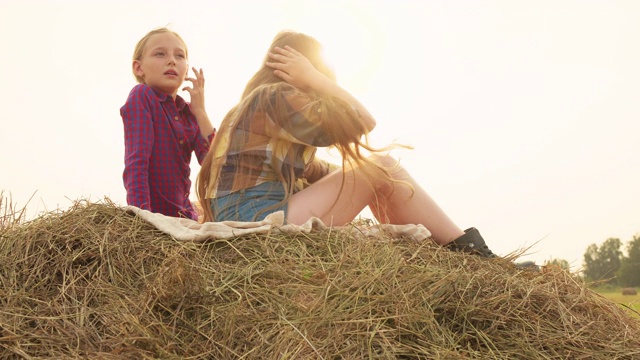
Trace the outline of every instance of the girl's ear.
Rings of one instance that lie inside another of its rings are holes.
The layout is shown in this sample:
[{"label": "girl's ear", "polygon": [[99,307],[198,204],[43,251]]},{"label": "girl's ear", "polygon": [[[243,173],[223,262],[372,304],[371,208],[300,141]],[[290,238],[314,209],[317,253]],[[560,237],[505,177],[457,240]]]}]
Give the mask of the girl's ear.
[{"label": "girl's ear", "polygon": [[140,77],[143,78],[144,76],[144,72],[141,66],[141,64],[139,60],[134,60],[132,64],[132,68],[135,75]]}]

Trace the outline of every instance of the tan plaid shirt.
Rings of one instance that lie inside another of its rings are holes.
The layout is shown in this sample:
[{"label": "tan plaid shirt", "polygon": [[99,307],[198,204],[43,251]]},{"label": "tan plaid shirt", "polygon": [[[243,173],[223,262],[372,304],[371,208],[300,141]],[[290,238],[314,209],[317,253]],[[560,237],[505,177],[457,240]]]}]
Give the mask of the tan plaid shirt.
[{"label": "tan plaid shirt", "polygon": [[[258,109],[255,102],[252,106],[254,110],[248,112],[246,116],[236,120],[237,126],[232,125],[226,129],[222,128],[216,135],[219,139],[218,148],[212,150],[222,163],[216,188],[207,188],[207,198],[219,197],[269,181],[284,181],[288,186],[304,176],[313,182],[335,168],[323,161],[314,161],[316,148],[332,145],[334,142],[323,128],[321,119],[332,114],[322,114],[322,109],[328,108],[320,106],[323,100],[313,101],[306,95],[292,87],[288,90],[281,92],[289,111],[287,117],[278,117],[271,114],[268,106],[264,109]],[[279,178],[280,173],[285,179]]]}]

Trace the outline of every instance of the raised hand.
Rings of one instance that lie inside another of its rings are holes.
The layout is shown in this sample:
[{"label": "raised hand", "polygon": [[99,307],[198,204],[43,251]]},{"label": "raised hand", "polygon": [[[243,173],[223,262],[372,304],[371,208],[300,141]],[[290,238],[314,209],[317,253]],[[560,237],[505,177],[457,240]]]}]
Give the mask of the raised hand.
[{"label": "raised hand", "polygon": [[273,52],[269,52],[269,58],[274,61],[267,61],[266,65],[274,69],[274,74],[290,84],[304,90],[308,88],[314,89],[318,86],[318,82],[329,80],[326,76],[316,69],[306,57],[294,49],[289,46],[285,46],[285,48],[276,47]]},{"label": "raised hand", "polygon": [[338,97],[350,104],[356,109],[365,126],[365,131],[369,133],[375,126],[375,120],[364,106],[351,94],[341,87],[334,81],[317,70],[305,56],[289,46],[285,46],[284,49],[279,47],[274,48],[273,52],[269,52],[269,58],[273,60],[265,63],[269,67],[274,69],[274,74],[290,84],[305,92],[311,89],[322,95]]},{"label": "raised hand", "polygon": [[195,75],[195,78],[191,77],[186,77],[184,81],[188,81],[192,83],[191,87],[187,86],[182,89],[190,94],[190,104],[192,112],[195,114],[198,112],[205,112],[204,95],[204,87],[205,81],[203,72],[202,68],[198,70],[194,67],[191,68]]},{"label": "raised hand", "polygon": [[195,78],[187,77],[184,80],[192,83],[191,87],[187,86],[182,89],[190,93],[190,108],[198,123],[202,135],[206,138],[212,134],[215,130],[210,121],[206,112],[204,94],[204,89],[205,81],[202,68],[198,70],[194,67],[191,68],[195,75]]}]

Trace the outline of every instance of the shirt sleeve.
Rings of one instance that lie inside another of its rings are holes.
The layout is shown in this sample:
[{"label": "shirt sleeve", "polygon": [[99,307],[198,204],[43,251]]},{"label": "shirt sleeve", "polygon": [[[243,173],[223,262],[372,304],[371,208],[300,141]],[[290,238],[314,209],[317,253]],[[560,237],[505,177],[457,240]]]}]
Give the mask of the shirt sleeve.
[{"label": "shirt sleeve", "polygon": [[124,185],[127,193],[127,204],[143,209],[150,210],[149,167],[149,163],[153,147],[154,139],[154,133],[150,99],[142,90],[142,87],[138,86],[131,93],[125,104],[120,110],[124,126],[125,160],[124,158],[125,166],[123,176]]},{"label": "shirt sleeve", "polygon": [[209,150],[215,136],[216,130],[214,129],[213,133],[208,136],[207,138],[203,137],[201,133],[199,128],[194,149],[197,159],[199,164],[201,164]]}]

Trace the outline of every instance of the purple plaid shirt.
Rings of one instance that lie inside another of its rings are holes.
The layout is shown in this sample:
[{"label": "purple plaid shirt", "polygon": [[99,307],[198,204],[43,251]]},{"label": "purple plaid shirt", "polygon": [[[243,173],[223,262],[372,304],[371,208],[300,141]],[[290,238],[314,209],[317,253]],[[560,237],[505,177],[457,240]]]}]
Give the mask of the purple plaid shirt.
[{"label": "purple plaid shirt", "polygon": [[127,204],[169,216],[198,219],[189,198],[191,186],[190,171],[191,153],[195,151],[199,164],[204,159],[214,134],[205,139],[201,134],[197,121],[188,104],[178,95],[175,102],[170,95],[154,90],[146,84],[139,84],[132,89],[125,103],[120,110],[124,125],[125,165],[123,176],[124,185],[127,193]]}]

